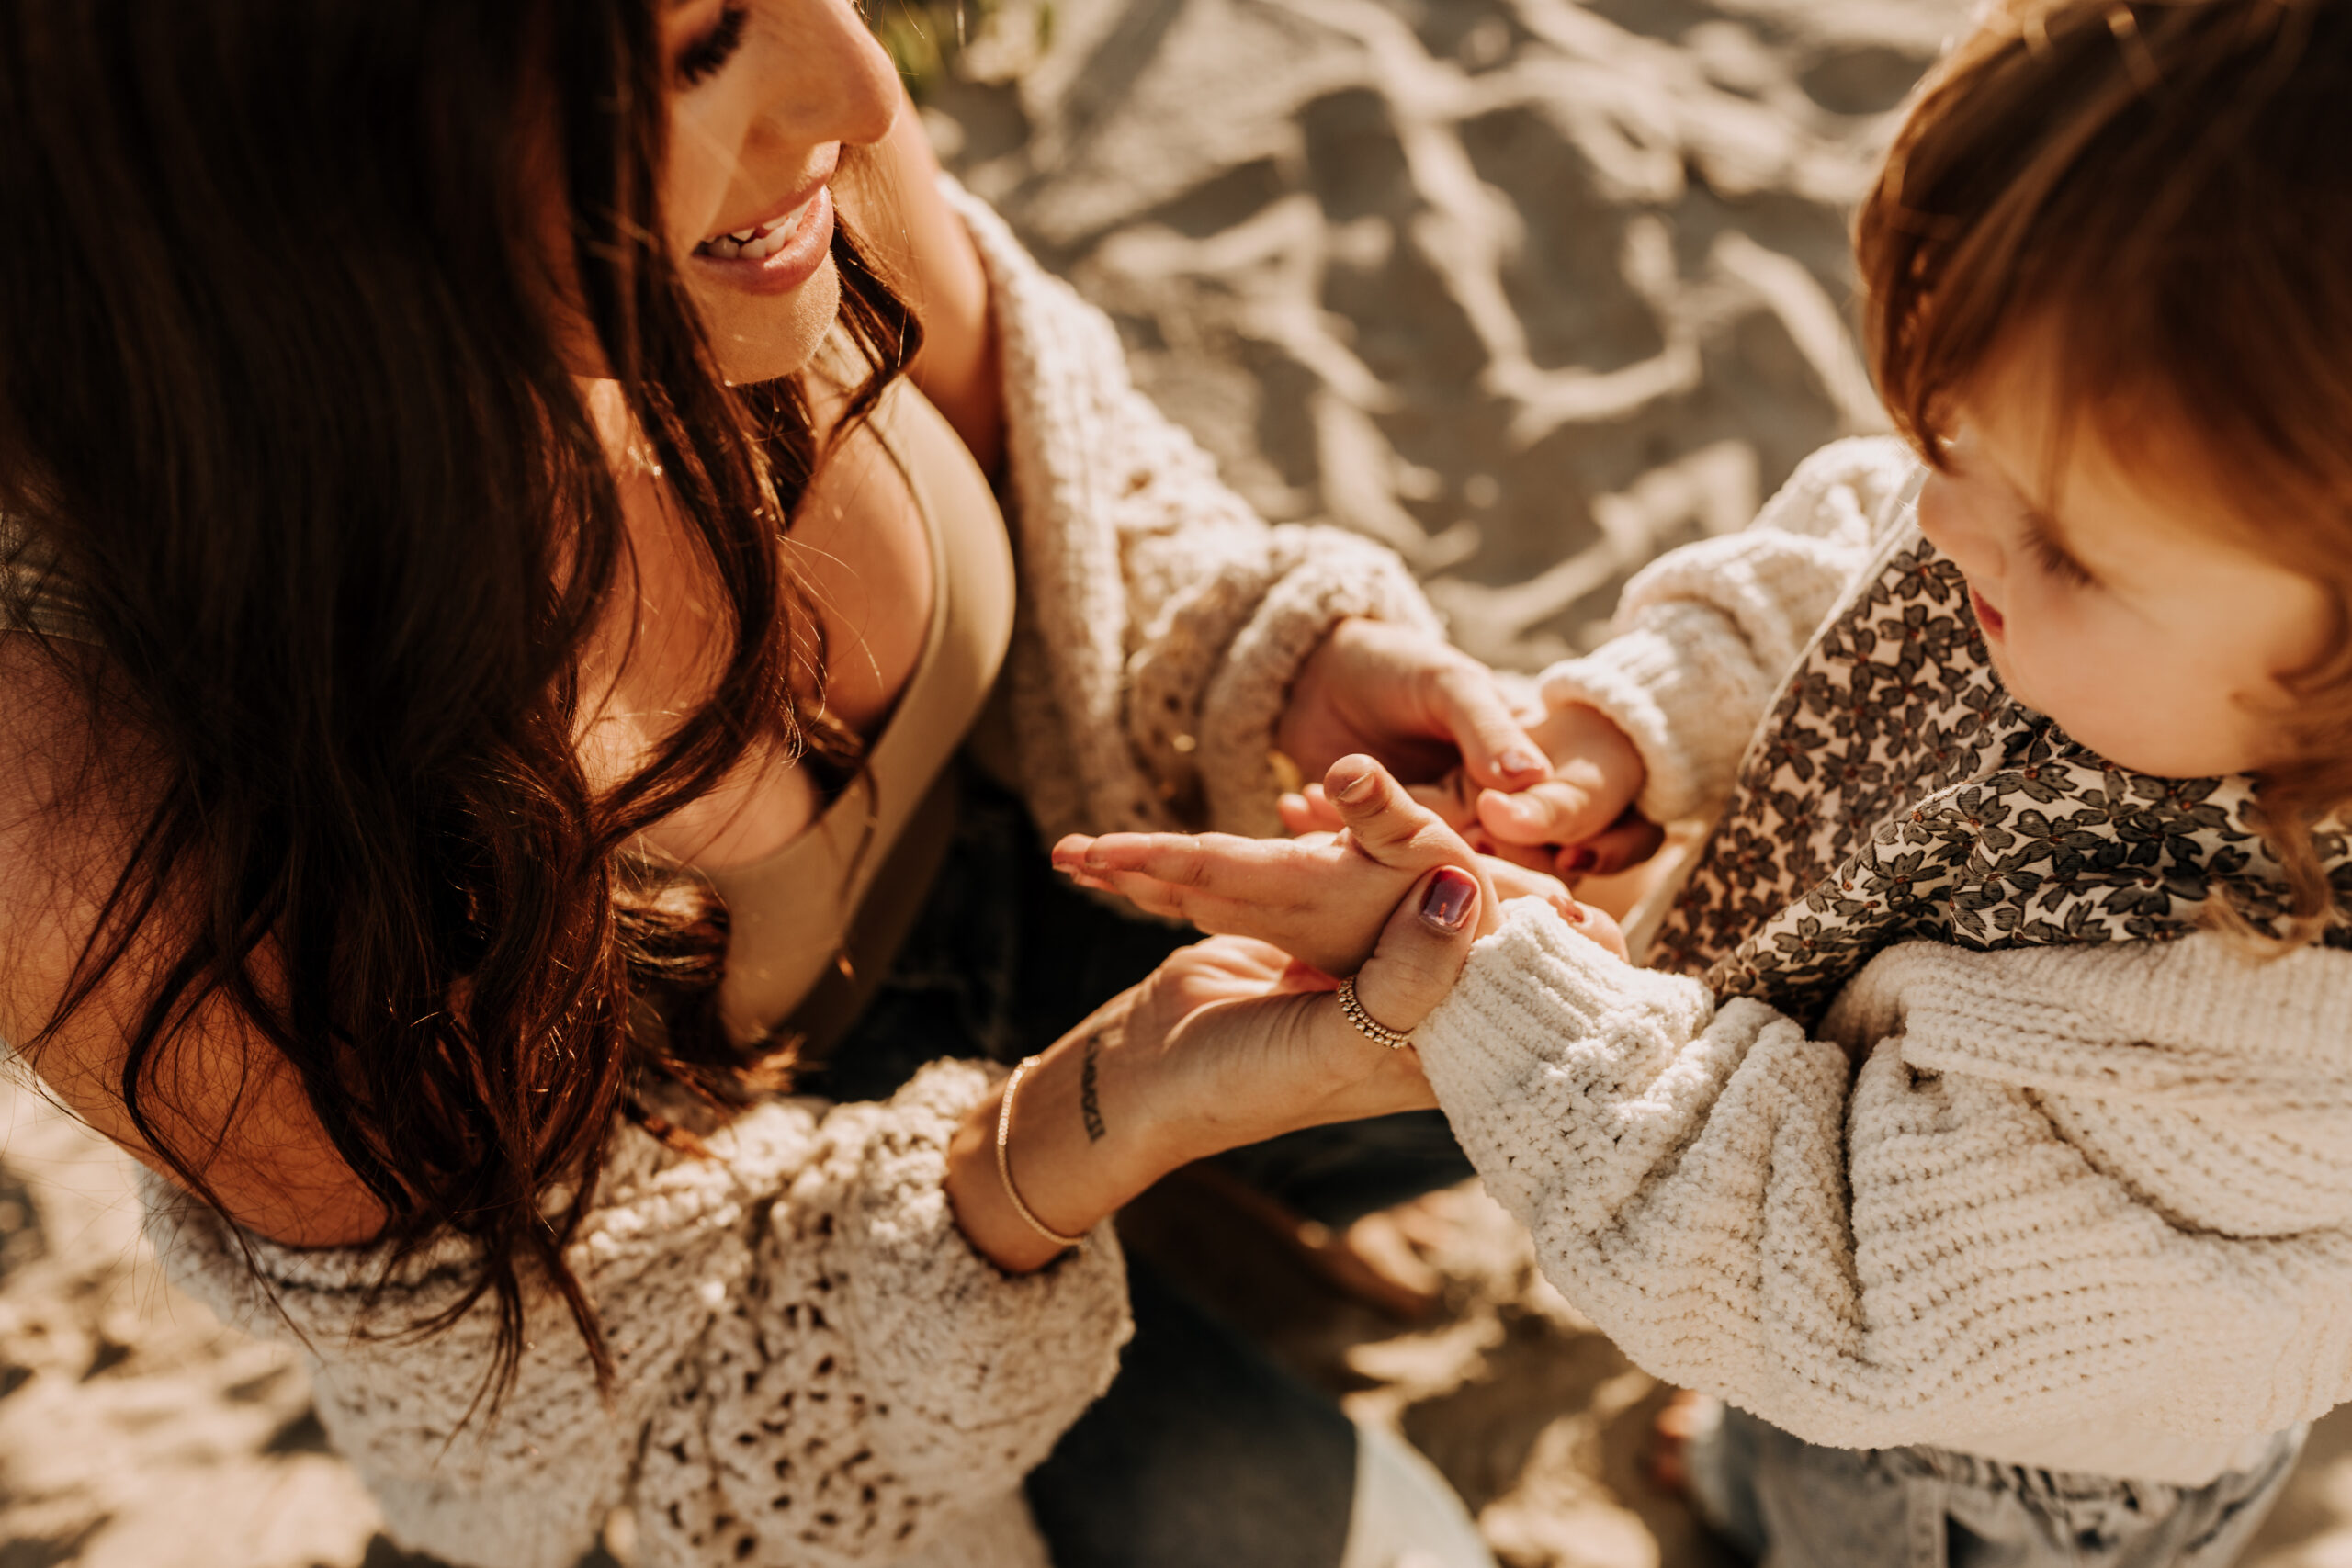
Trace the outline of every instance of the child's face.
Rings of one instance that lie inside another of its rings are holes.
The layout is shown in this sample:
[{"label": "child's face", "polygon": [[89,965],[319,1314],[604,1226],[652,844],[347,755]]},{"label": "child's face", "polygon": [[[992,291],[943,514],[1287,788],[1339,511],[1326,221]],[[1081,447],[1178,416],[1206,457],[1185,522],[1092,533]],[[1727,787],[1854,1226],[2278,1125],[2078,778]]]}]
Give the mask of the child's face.
[{"label": "child's face", "polygon": [[1918,502],[1922,532],[1965,574],[1996,671],[2013,695],[2119,766],[2156,776],[2190,777],[2254,771],[2287,755],[2278,711],[2290,701],[2277,678],[2317,658],[2329,633],[2328,598],[2315,582],[2231,542],[2229,513],[2205,489],[2143,464],[2128,468],[2086,419],[2077,423],[2060,466],[2049,462],[2051,422],[2059,415],[2036,357],[2022,353],[2001,362],[1954,422],[1950,473],[1931,473]]}]

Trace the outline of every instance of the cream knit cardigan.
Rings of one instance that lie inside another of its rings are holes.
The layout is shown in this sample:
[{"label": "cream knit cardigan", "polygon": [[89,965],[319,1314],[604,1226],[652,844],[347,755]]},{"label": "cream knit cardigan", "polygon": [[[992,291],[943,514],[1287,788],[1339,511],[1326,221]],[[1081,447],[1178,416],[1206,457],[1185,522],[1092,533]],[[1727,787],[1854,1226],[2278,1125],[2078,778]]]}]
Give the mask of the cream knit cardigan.
[{"label": "cream knit cardigan", "polygon": [[[551,1297],[533,1305],[519,1384],[493,1419],[468,1412],[487,1369],[493,1325],[486,1306],[421,1341],[380,1337],[454,1302],[468,1275],[469,1246],[453,1237],[396,1272],[371,1314],[374,1254],[281,1247],[246,1235],[151,1180],[148,1230],[175,1280],[237,1323],[308,1343],[322,1423],[381,1501],[390,1535],[404,1547],[481,1568],[571,1568],[615,1507],[633,1510],[645,1568],[802,1568],[880,1562],[1041,1568],[1046,1560],[1018,1483],[1111,1378],[1129,1328],[1121,1256],[1110,1228],[1035,1277],[1010,1278],[972,1252],[942,1191],[947,1140],[992,1076],[969,1065],[935,1064],[887,1104],[763,1103],[712,1139],[715,1159],[683,1159],[626,1124],[613,1133],[609,1172],[570,1256],[596,1304],[621,1371],[614,1398],[601,1403],[576,1332]],[[1202,825],[1259,832],[1273,827],[1270,737],[1298,664],[1337,619],[1356,614],[1437,626],[1402,564],[1381,548],[1327,528],[1270,527],[1217,481],[1210,460],[1131,387],[1113,326],[1029,258],[993,213],[949,186],[988,265],[1005,361],[1011,505],[1021,596],[1007,676],[1023,784],[1046,831]]]},{"label": "cream knit cardigan", "polygon": [[[1432,1085],[1489,1190],[1532,1229],[1547,1275],[1649,1371],[1736,1404],[1812,1441],[1848,1448],[1930,1444],[2041,1466],[2196,1485],[2257,1455],[2263,1438],[2352,1398],[2352,953],[2314,949],[2256,965],[2218,937],[1984,953],[1912,942],[1880,953],[1837,998],[1815,1037],[1758,1000],[1718,1000],[1696,980],[1628,967],[1530,899],[1476,948],[1460,985],[1415,1035]],[[1780,681],[1894,520],[1912,466],[1891,442],[1834,446],[1806,465],[1750,531],[1666,557],[1628,586],[1618,640],[1546,674],[1550,691],[1600,703],[1634,735],[1649,763],[1648,806],[1669,818],[1718,807]]]}]

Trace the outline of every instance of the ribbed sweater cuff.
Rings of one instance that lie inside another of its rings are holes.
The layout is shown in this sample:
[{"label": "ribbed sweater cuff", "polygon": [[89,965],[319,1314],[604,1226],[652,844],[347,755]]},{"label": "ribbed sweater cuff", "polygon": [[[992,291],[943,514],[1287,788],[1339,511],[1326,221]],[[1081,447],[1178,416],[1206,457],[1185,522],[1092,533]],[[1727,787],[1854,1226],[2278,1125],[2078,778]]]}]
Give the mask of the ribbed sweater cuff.
[{"label": "ribbed sweater cuff", "polygon": [[1634,967],[1576,931],[1543,900],[1523,897],[1505,905],[1501,930],[1479,942],[1453,993],[1413,1033],[1423,1066],[1453,1129],[1490,1189],[1509,1207],[1535,1200],[1537,1185],[1558,1183],[1551,1197],[1577,1208],[1608,1202],[1621,1186],[1628,1156],[1626,1113],[1713,1017],[1713,997],[1696,981]]},{"label": "ribbed sweater cuff", "polygon": [[1541,677],[1544,698],[1554,708],[1579,701],[1600,710],[1624,732],[1643,757],[1647,777],[1635,807],[1652,821],[1666,823],[1708,815],[1727,796],[1757,720],[1759,703],[1753,670],[1745,666],[1722,615],[1703,606],[1670,603],[1645,608],[1633,626],[1589,655],[1551,667]]}]

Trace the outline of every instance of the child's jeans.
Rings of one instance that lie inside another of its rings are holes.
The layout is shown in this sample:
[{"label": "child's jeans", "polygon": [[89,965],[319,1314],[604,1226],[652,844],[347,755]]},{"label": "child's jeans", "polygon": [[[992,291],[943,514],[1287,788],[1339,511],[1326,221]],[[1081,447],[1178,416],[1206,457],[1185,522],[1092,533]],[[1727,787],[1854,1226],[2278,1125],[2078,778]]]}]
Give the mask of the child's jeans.
[{"label": "child's jeans", "polygon": [[2302,1427],[2278,1435],[2261,1463],[2196,1488],[2028,1468],[1929,1448],[1860,1450],[1815,1446],[1735,1409],[1725,1409],[1721,1426],[1694,1442],[1689,1457],[1692,1498],[1713,1527],[1768,1568],[2227,1568],[2246,1546],[2286,1483],[2306,1435]]}]

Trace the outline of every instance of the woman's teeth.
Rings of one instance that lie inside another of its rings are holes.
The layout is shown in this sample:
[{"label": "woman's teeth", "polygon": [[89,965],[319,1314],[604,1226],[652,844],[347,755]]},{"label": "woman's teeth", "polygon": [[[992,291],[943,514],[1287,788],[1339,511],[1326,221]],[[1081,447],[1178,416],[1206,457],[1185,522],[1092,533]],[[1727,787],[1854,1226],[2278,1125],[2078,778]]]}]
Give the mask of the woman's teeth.
[{"label": "woman's teeth", "polygon": [[786,243],[809,204],[804,203],[783,216],[753,228],[710,237],[696,246],[696,253],[718,259],[763,260],[776,253]]}]

